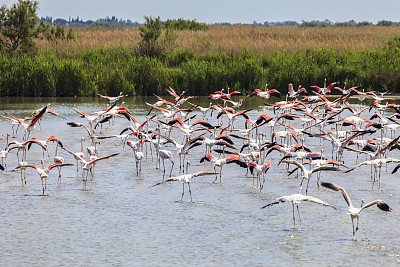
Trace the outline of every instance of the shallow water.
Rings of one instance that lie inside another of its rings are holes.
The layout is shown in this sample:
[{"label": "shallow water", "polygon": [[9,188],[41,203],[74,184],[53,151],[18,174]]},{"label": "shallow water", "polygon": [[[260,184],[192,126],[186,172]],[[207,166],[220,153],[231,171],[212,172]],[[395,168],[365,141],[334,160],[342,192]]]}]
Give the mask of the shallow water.
[{"label": "shallow water", "polygon": [[[27,184],[22,187],[19,171],[12,171],[17,165],[16,153],[12,152],[7,159],[7,171],[0,173],[0,259],[3,266],[39,265],[46,264],[50,266],[68,265],[89,266],[130,265],[181,265],[186,263],[204,265],[246,265],[250,266],[291,264],[300,265],[323,265],[327,266],[393,264],[400,262],[399,204],[400,188],[397,174],[389,174],[396,164],[390,163],[387,169],[383,166],[380,189],[370,181],[370,167],[364,166],[346,174],[330,172],[321,173],[321,181],[333,182],[347,189],[356,207],[364,197],[367,202],[376,199],[384,199],[393,209],[391,213],[385,213],[374,207],[364,210],[360,220],[360,228],[356,235],[357,241],[352,240],[351,220],[347,214],[347,206],[340,193],[317,187],[314,175],[310,182],[309,194],[336,206],[338,210],[306,202],[300,205],[301,225],[296,221],[298,228],[293,228],[292,209],[289,203],[282,203],[260,210],[262,206],[280,196],[298,193],[300,180],[293,175],[288,177],[285,166],[276,166],[281,156],[276,150],[267,157],[273,165],[266,175],[266,183],[262,191],[253,186],[252,177],[245,177],[245,170],[236,165],[225,165],[222,174],[222,183],[213,183],[215,176],[194,177],[191,186],[194,203],[190,203],[189,189],[185,186],[185,194],[181,202],[182,187],[181,183],[169,183],[150,188],[154,184],[162,180],[162,169],[156,169],[149,153],[147,161],[142,163],[142,173],[137,177],[131,148],[124,152],[119,141],[113,138],[100,140],[99,155],[104,156],[114,153],[122,153],[115,157],[99,162],[96,166],[94,179],[84,184],[80,175],[76,175],[76,161],[67,153],[59,148],[58,153],[75,166],[62,168],[62,184],[57,183],[57,169],[52,170],[47,181],[46,196],[41,196],[42,189],[39,177],[34,169],[28,169],[26,174]],[[86,134],[83,128],[70,128],[66,123],[71,121],[86,122],[71,107],[79,109],[88,113],[100,110],[107,103],[101,99],[22,99],[2,98],[0,115],[25,116],[48,103],[52,103],[51,108],[63,116],[66,120],[46,114],[31,136],[43,139],[52,135],[58,136],[65,147],[73,151],[80,151],[80,137]],[[148,109],[144,101],[155,103],[154,98],[130,98],[124,101],[138,121],[143,122]],[[212,164],[198,163],[206,150],[201,146],[192,150],[186,158],[191,162],[189,173],[201,170],[213,171]],[[96,133],[103,136],[116,134],[131,124],[125,119],[117,118],[116,122],[109,130],[106,125]],[[250,119],[256,119],[263,111],[262,101],[252,98],[246,100],[244,108],[254,108],[249,113]],[[39,165],[43,152],[34,144],[28,154],[28,162]],[[4,136],[11,131],[11,123],[5,119],[0,119],[0,135]],[[344,156],[345,164],[351,167],[356,165],[354,155],[346,150]],[[306,142],[309,147],[319,150],[319,141],[307,138]],[[175,166],[172,175],[179,175],[179,157],[174,153]],[[202,98],[191,101],[208,107],[209,100]],[[330,156],[331,144],[324,142],[324,154]],[[172,135],[181,142],[183,136],[173,129]],[[55,143],[48,145],[51,158],[55,152]],[[400,158],[399,151],[390,152],[389,157]],[[235,147],[241,147],[242,141],[234,138]],[[239,118],[237,125],[243,128],[244,120]],[[268,109],[263,112],[273,116],[273,109]],[[264,130],[270,138],[270,129],[264,125]],[[46,167],[53,161],[46,156]],[[176,151],[169,143],[165,149]],[[0,143],[3,149],[7,140],[2,139]],[[21,130],[15,140],[22,140]],[[167,175],[171,165],[166,161]],[[201,113],[195,112],[198,120],[202,117]],[[216,124],[215,113],[210,122]],[[357,161],[365,160],[364,155]]]}]

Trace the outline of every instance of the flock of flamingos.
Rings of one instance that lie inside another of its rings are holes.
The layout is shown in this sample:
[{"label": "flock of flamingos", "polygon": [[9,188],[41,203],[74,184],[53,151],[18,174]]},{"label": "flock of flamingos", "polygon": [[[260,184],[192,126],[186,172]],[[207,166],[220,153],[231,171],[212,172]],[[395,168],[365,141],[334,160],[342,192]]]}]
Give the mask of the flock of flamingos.
[{"label": "flock of flamingos", "polygon": [[[142,161],[151,162],[146,164],[146,170],[159,169],[163,170],[163,179],[150,187],[176,181],[182,183],[183,188],[181,202],[184,196],[186,183],[192,202],[191,180],[198,176],[215,176],[214,182],[222,182],[224,165],[231,164],[252,180],[254,186],[263,189],[270,168],[287,168],[288,174],[299,178],[299,190],[293,194],[280,197],[260,208],[265,208],[283,202],[290,202],[293,210],[293,224],[296,229],[295,206],[300,220],[299,203],[307,201],[336,209],[333,205],[308,194],[309,181],[315,177],[317,184],[341,193],[348,207],[348,212],[352,221],[354,239],[358,226],[359,216],[364,209],[376,205],[380,210],[388,212],[392,209],[382,200],[374,200],[358,208],[354,206],[349,195],[343,187],[332,183],[318,182],[322,171],[346,173],[371,166],[371,183],[380,185],[382,166],[391,163],[397,163],[392,172],[396,173],[400,165],[400,160],[389,156],[394,149],[400,149],[396,130],[400,125],[396,120],[400,118],[399,105],[386,102],[390,99],[376,92],[367,92],[357,87],[342,89],[335,82],[323,87],[311,86],[308,90],[299,86],[297,92],[290,83],[285,99],[270,105],[254,118],[250,118],[247,110],[241,110],[242,103],[252,97],[260,97],[264,99],[285,97],[277,89],[256,89],[248,96],[236,91],[230,92],[218,91],[209,95],[210,105],[205,108],[195,104],[196,96],[187,96],[185,91],[179,94],[171,88],[166,89],[170,95],[165,99],[158,96],[155,104],[146,103],[149,109],[145,121],[137,121],[127,107],[116,105],[125,95],[114,97],[99,95],[109,101],[104,109],[92,114],[73,108],[81,118],[67,123],[72,131],[84,131],[81,144],[87,139],[91,145],[76,152],[63,145],[62,137],[52,136],[43,141],[34,137],[41,120],[45,120],[48,113],[57,116],[61,116],[49,104],[36,110],[30,116],[23,119],[8,115],[2,117],[10,121],[9,133],[2,138],[7,141],[1,153],[1,171],[20,174],[22,186],[26,186],[26,173],[37,172],[42,182],[42,195],[46,190],[46,181],[53,169],[58,170],[58,183],[61,183],[61,169],[76,162],[76,172],[85,184],[95,177],[94,166],[120,154],[98,155],[99,140],[116,138],[122,142],[122,150],[131,152],[136,164],[136,174],[140,175]],[[118,126],[118,120],[130,120],[131,127],[120,129],[119,135],[100,135],[98,130]],[[188,173],[190,161],[201,162],[207,171]],[[28,157],[31,146],[40,147],[43,157],[35,160]],[[55,146],[54,162],[45,167],[49,146]],[[343,151],[351,154],[356,162],[343,162]],[[18,162],[11,162],[6,156],[16,152]],[[358,104],[350,104],[348,99],[352,96],[358,100]],[[373,99],[373,105],[361,104],[367,98]],[[331,144],[331,149],[325,152],[323,148],[326,143]],[[179,157],[179,172],[176,162]],[[176,177],[171,174],[180,172]]]}]

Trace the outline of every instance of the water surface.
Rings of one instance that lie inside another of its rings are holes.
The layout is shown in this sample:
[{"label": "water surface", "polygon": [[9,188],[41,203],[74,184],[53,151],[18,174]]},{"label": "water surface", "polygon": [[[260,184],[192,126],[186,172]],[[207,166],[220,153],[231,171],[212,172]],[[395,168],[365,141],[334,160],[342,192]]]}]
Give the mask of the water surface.
[{"label": "water surface", "polygon": [[[80,175],[76,174],[76,161],[65,151],[57,150],[73,166],[62,169],[62,184],[57,184],[58,170],[51,170],[47,183],[46,196],[41,196],[42,187],[39,177],[34,169],[27,169],[27,184],[22,187],[19,171],[12,171],[17,165],[16,153],[12,152],[7,159],[7,171],[0,173],[0,248],[0,257],[3,266],[51,265],[105,266],[116,265],[239,265],[256,266],[293,264],[298,265],[389,265],[399,262],[400,249],[398,224],[399,218],[399,190],[398,174],[390,175],[395,163],[382,168],[380,191],[370,181],[370,169],[367,165],[349,173],[322,173],[321,181],[333,182],[347,189],[357,207],[363,197],[367,201],[383,198],[393,209],[391,213],[385,213],[374,207],[365,210],[360,219],[360,228],[357,234],[357,241],[352,240],[351,220],[347,213],[347,207],[340,193],[317,187],[315,177],[310,182],[309,194],[335,205],[339,210],[308,203],[300,204],[302,224],[293,229],[291,204],[283,203],[261,210],[262,206],[279,196],[297,193],[300,182],[294,175],[289,177],[285,167],[277,164],[282,155],[273,151],[268,157],[272,165],[266,176],[267,181],[262,191],[253,186],[252,177],[245,177],[245,170],[235,165],[228,165],[223,168],[222,183],[213,183],[214,176],[196,177],[191,184],[194,203],[190,203],[189,194],[186,190],[183,200],[179,202],[183,186],[179,183],[170,183],[148,188],[162,179],[162,169],[156,169],[149,153],[147,161],[143,162],[141,175],[136,176],[132,149],[123,150],[120,142],[116,138],[100,140],[99,155],[104,156],[114,153],[122,154],[97,164],[94,179],[84,184]],[[90,113],[102,109],[107,103],[104,99],[86,98],[22,99],[3,98],[1,102],[1,115],[25,116],[48,103],[52,103],[50,108],[58,112],[65,120],[46,113],[39,126],[30,136],[44,139],[52,135],[58,136],[65,147],[73,151],[80,151],[80,137],[86,134],[83,128],[70,128],[65,122],[86,122],[71,107]],[[155,98],[130,98],[124,100],[126,105],[139,122],[143,122],[148,109],[144,102],[155,103]],[[198,163],[205,150],[203,146],[193,149],[187,158],[191,163],[190,172],[202,170],[213,171],[212,164]],[[252,98],[246,99],[244,108],[253,108],[249,113],[250,119],[255,119],[263,112],[273,117],[273,109],[263,109],[263,101]],[[117,134],[132,123],[122,118],[117,118],[115,124],[110,127],[105,126],[96,133],[103,136]],[[38,146],[33,146],[28,153],[28,163],[39,164],[43,153]],[[11,131],[11,121],[0,119],[0,135],[4,136]],[[351,167],[356,164],[354,154],[344,152],[345,163]],[[306,144],[314,149],[320,149],[318,140],[307,139]],[[172,175],[179,175],[179,157],[174,153],[175,167]],[[200,98],[191,100],[204,106],[209,106],[209,99]],[[323,142],[325,154],[330,156],[331,143]],[[181,141],[183,136],[174,129],[170,135]],[[55,144],[49,144],[49,152],[52,158],[55,152]],[[236,125],[242,129],[245,121],[240,117]],[[390,152],[390,157],[400,158],[399,151]],[[270,128],[265,126],[264,130],[270,140]],[[235,146],[240,147],[243,141],[235,139]],[[45,166],[51,165],[52,159],[46,158]],[[21,141],[23,136],[21,131],[15,139]],[[215,113],[210,122],[217,124]],[[3,149],[7,140],[3,139],[0,144]],[[175,151],[173,146],[167,145],[166,149]],[[196,110],[197,120],[203,116]],[[167,173],[171,165],[166,161]],[[357,161],[365,160],[364,156]],[[298,126],[296,122],[290,124]]]}]

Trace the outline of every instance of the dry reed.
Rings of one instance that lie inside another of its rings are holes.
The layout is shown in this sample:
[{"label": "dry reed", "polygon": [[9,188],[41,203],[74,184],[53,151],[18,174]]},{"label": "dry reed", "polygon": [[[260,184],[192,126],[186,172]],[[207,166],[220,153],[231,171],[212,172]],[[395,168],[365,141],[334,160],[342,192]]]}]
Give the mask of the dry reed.
[{"label": "dry reed", "polygon": [[[376,26],[362,27],[338,27],[316,28],[286,27],[259,27],[237,26],[226,27],[218,26],[211,26],[208,31],[176,31],[176,47],[197,53],[206,53],[210,51],[229,53],[241,53],[245,48],[256,53],[269,53],[276,51],[291,53],[298,51],[303,52],[308,49],[315,50],[324,47],[329,47],[336,51],[346,49],[350,50],[373,49],[382,47],[390,38],[399,34],[399,27],[380,27]],[[100,28],[73,29],[77,37],[75,41],[62,41],[55,44],[50,43],[45,40],[38,41],[39,46],[43,49],[48,49],[56,45],[58,49],[82,50],[120,46],[131,48],[135,47],[138,43],[140,39],[140,34],[138,28],[116,28],[112,29]]]}]

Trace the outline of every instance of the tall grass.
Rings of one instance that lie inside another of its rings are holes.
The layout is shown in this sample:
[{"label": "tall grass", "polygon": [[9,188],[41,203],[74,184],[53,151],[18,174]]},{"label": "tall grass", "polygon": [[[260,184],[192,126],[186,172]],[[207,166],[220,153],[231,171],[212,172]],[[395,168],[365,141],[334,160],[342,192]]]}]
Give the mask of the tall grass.
[{"label": "tall grass", "polygon": [[[399,34],[399,27],[381,27],[377,26],[361,27],[337,27],[315,28],[289,27],[259,27],[237,26],[228,27],[218,26],[210,26],[208,31],[176,31],[177,38],[176,43],[177,47],[197,54],[202,53],[207,53],[211,51],[225,53],[241,53],[244,47],[256,53],[271,53],[275,51],[294,53],[298,51],[304,52],[308,49],[317,50],[323,47],[330,47],[335,51],[348,49],[349,50],[382,48],[391,37]],[[89,29],[75,29],[76,41],[60,41],[56,44],[49,43],[45,40],[39,40],[38,43],[42,49],[49,49],[55,46],[60,50],[68,49],[72,51],[123,46],[129,48],[135,47],[138,43],[140,39],[140,34],[138,28],[87,28]]]},{"label": "tall grass", "polygon": [[[156,59],[139,55],[135,50],[136,30],[128,29],[116,29],[111,31],[91,30],[78,32],[79,40],[75,42],[61,43],[49,48],[41,46],[42,52],[36,56],[23,56],[11,58],[0,54],[0,96],[93,96],[99,93],[117,96],[121,92],[140,95],[163,94],[168,85],[179,90],[188,90],[189,94],[203,95],[227,87],[237,90],[250,92],[253,88],[264,88],[266,83],[272,88],[285,92],[289,83],[306,87],[313,85],[322,85],[325,78],[330,81],[346,82],[350,86],[359,86],[373,90],[387,90],[400,92],[400,38],[393,38],[394,34],[392,27],[327,28],[316,29],[292,28],[254,28],[236,27],[232,28],[213,27],[207,32],[179,32],[178,43],[174,49],[168,50]],[[269,50],[267,40],[276,41],[274,49]],[[112,43],[114,34],[120,34],[119,43]],[[83,32],[94,38],[85,39]],[[135,43],[124,44],[125,40],[130,40]],[[100,42],[101,38],[110,42]],[[293,44],[300,45],[295,50]],[[98,40],[94,36],[102,36]],[[352,37],[358,41],[351,41]],[[197,48],[195,42],[200,44]]]}]

